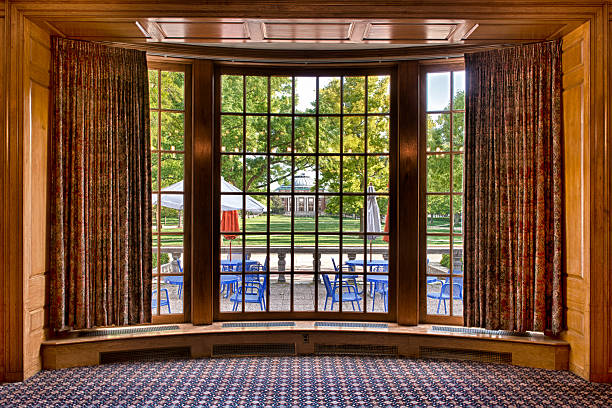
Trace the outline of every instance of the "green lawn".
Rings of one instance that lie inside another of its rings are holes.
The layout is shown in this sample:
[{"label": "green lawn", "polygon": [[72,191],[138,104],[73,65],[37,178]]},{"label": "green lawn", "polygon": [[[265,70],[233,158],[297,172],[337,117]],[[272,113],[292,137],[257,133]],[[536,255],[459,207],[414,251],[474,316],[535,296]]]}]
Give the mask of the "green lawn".
[{"label": "green lawn", "polygon": [[[291,218],[283,215],[270,215],[270,232],[288,233],[284,235],[271,235],[270,246],[290,246]],[[294,245],[314,245],[315,238],[314,234],[315,226],[315,217],[295,217],[294,226],[296,232],[312,233],[312,235],[295,235],[294,240]],[[267,218],[265,214],[246,219],[246,232],[265,233],[267,229]],[[327,216],[319,216],[319,232],[339,232],[339,217]],[[439,218],[429,222],[427,232],[449,232],[449,218]],[[344,218],[343,223],[344,232],[359,232],[360,226],[360,219]],[[161,236],[161,246],[182,246],[182,236]],[[246,244],[250,246],[266,246],[266,235],[248,236]],[[339,236],[323,236],[319,237],[319,246],[334,246],[339,244]],[[184,229],[175,227],[178,223],[176,218],[166,218],[167,227],[162,227],[162,231],[182,233]],[[442,245],[450,243],[448,237],[427,236],[427,245]],[[344,236],[343,245],[358,245],[363,244],[363,239],[356,236]],[[387,246],[381,237],[372,242],[374,246]],[[232,241],[232,245],[241,246],[241,240],[240,236]],[[462,244],[462,237],[455,237],[455,244]],[[223,246],[229,245],[229,241],[223,238]]]}]

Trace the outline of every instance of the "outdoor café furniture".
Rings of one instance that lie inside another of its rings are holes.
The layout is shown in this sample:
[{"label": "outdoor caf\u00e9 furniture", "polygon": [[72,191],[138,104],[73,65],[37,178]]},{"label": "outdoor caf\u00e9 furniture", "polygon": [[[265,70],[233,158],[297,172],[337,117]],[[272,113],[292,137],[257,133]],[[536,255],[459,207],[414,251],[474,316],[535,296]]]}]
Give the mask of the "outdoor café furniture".
[{"label": "outdoor caf\u00e9 furniture", "polygon": [[231,291],[235,292],[238,284],[240,280],[240,276],[236,275],[220,275],[221,294],[226,290],[225,299],[229,296]]},{"label": "outdoor caf\u00e9 furniture", "polygon": [[[163,277],[163,282],[168,284],[177,285],[178,285],[178,297],[180,300],[182,296],[182,292],[184,281],[184,277],[182,276],[166,276],[168,277]],[[182,275],[183,272],[183,268],[181,264],[180,259],[177,259],[178,269],[179,267],[179,271]]]},{"label": "outdoor caf\u00e9 furniture", "polygon": [[428,293],[427,296],[429,298],[438,300],[437,311],[436,313],[439,314],[440,305],[443,301],[444,307],[444,314],[447,314],[446,300],[450,300],[450,288],[452,283],[453,291],[453,300],[462,300],[463,278],[459,277],[455,277],[451,283],[449,278],[446,278],[445,282],[442,285],[439,293]]},{"label": "outdoor caf\u00e9 furniture", "polygon": [[[221,260],[221,266],[223,267],[228,266],[230,271],[238,272],[243,270],[242,269],[243,260],[244,259],[240,258],[230,260],[228,259]],[[252,267],[258,264],[258,261],[254,260],[246,259],[244,261],[246,270],[249,271],[251,267]]]},{"label": "outdoor caf\u00e9 furniture", "polygon": [[[160,308],[166,306],[168,307],[168,313],[171,314],[171,310],[168,291],[166,288],[162,288],[160,292],[165,294],[165,301],[164,298],[160,299]],[[158,294],[156,289],[152,291],[152,309],[156,309],[157,307],[157,297],[154,295]]]},{"label": "outdoor caf\u00e9 furniture", "polygon": [[[383,268],[377,271],[383,273],[388,273],[388,260],[366,260],[366,266],[371,268],[375,266],[377,267],[379,266]],[[364,259],[355,259],[351,260],[345,261],[345,265],[350,266],[354,272],[356,267],[364,267]]]},{"label": "outdoor caf\u00e9 furniture", "polygon": [[370,286],[370,291],[372,298],[372,311],[374,311],[375,304],[376,298],[376,294],[380,293],[384,303],[384,309],[387,313],[388,305],[388,275],[368,275],[367,279]]},{"label": "outdoor caf\u00e9 furniture", "polygon": [[341,283],[336,280],[332,286],[328,274],[322,274],[322,276],[326,290],[326,296],[324,310],[326,310],[328,299],[331,299],[331,310],[333,310],[334,303],[340,302],[340,295],[339,291],[346,288],[347,292],[342,292],[342,302],[351,302],[354,311],[355,309],[354,302],[357,302],[358,311],[361,311],[360,302],[362,299],[357,288],[357,284],[350,283],[343,279]]},{"label": "outdoor caf\u00e9 furniture", "polygon": [[259,304],[262,311],[265,310],[265,295],[268,276],[264,273],[263,278],[263,282],[256,281],[246,282],[244,286],[239,286],[238,289],[230,298],[233,303],[233,311],[238,311],[238,306],[242,301],[242,295],[244,291],[244,299],[245,303],[255,303]]}]

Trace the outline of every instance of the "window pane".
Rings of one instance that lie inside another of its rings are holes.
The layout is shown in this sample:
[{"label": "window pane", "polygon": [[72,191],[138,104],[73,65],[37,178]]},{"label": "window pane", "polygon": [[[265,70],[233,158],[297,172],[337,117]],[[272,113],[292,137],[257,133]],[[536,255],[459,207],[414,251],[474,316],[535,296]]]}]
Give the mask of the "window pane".
[{"label": "window pane", "polygon": [[340,117],[320,117],[319,122],[319,153],[340,153]]},{"label": "window pane", "polygon": [[319,156],[319,164],[318,187],[320,192],[339,192],[340,180],[340,156]]},{"label": "window pane", "polygon": [[447,195],[427,195],[427,233],[450,233],[450,197]]},{"label": "window pane", "polygon": [[179,72],[161,71],[161,106],[163,109],[184,110],[185,106],[184,88],[185,84],[185,76],[184,72]]},{"label": "window pane", "polygon": [[296,153],[314,153],[316,150],[316,117],[295,117],[294,144]]},{"label": "window pane", "polygon": [[151,145],[151,149],[154,150],[158,149],[158,145],[159,123],[159,113],[151,110],[150,115],[151,123],[150,123]]},{"label": "window pane", "polygon": [[363,153],[365,146],[365,117],[359,116],[352,117],[344,117],[343,140],[343,153]]},{"label": "window pane", "polygon": [[294,311],[314,311],[315,291],[315,286],[314,275],[310,274],[299,274],[295,275],[293,284],[294,290]]},{"label": "window pane", "polygon": [[[349,274],[359,273],[360,274],[364,273],[364,267],[363,260],[366,259],[366,255],[364,251],[364,235],[343,235],[342,239],[343,247],[342,262],[345,267],[344,273]],[[359,261],[356,263],[352,263],[349,261]]]},{"label": "window pane", "polygon": [[316,113],[316,77],[295,77],[295,113]]},{"label": "window pane", "polygon": [[159,157],[160,153],[152,153],[151,156],[151,163],[152,167],[151,171],[152,179],[152,191],[156,191],[160,190],[159,183],[159,163],[160,159]]},{"label": "window pane", "polygon": [[[248,211],[246,221],[246,227],[245,231],[251,233],[267,233],[267,228],[268,218],[265,212],[260,213]],[[263,205],[263,206],[267,206],[267,199],[266,195],[261,194],[249,194],[249,196],[255,201],[251,201],[251,203],[259,203]]]},{"label": "window pane", "polygon": [[[281,210],[276,214],[270,216],[270,232],[291,232],[291,217],[293,212],[294,204],[290,195],[282,195],[282,196],[278,196],[281,202]],[[277,238],[274,242],[278,242]]]},{"label": "window pane", "polygon": [[389,156],[367,156],[368,178],[367,186],[373,186],[375,192],[388,192],[389,182]]},{"label": "window pane", "polygon": [[463,249],[462,245],[455,245],[454,243],[453,250],[453,271],[452,273],[456,275],[463,275]]},{"label": "window pane", "polygon": [[448,154],[427,155],[427,192],[450,192],[450,155]]},{"label": "window pane", "polygon": [[242,191],[243,189],[243,161],[242,156],[234,155],[221,155],[221,176],[226,182]]},{"label": "window pane", "polygon": [[268,110],[267,94],[268,96],[268,78],[261,76],[246,76],[246,111],[250,113],[266,113]]},{"label": "window pane", "polygon": [[362,231],[362,220],[364,217],[363,211],[364,205],[364,196],[343,196],[343,231],[348,232],[358,232]]},{"label": "window pane", "polygon": [[442,111],[450,109],[450,72],[445,72],[441,73],[428,73],[426,81],[427,83],[427,111]]},{"label": "window pane", "polygon": [[465,71],[454,71],[453,74],[453,110],[465,109]]},{"label": "window pane", "polygon": [[235,116],[223,115],[221,118],[221,152],[241,152],[243,148],[243,118],[240,116]]},{"label": "window pane", "polygon": [[448,275],[449,273],[451,263],[450,256],[450,238],[447,236],[437,236],[427,235],[427,247],[426,251],[427,257],[427,275]]},{"label": "window pane", "polygon": [[[332,232],[334,233],[339,232],[339,210],[340,196],[326,196],[324,197],[320,197],[320,207],[318,221],[318,226],[319,232]],[[319,245],[333,242],[326,236],[319,236]]]},{"label": "window pane", "polygon": [[453,188],[454,192],[459,192],[463,191],[463,154],[454,154],[453,157]]},{"label": "window pane", "polygon": [[268,183],[267,179],[268,171],[268,162],[266,156],[258,155],[252,155],[250,156],[246,156],[246,164],[245,168],[246,174],[246,183],[244,191],[249,192],[267,192]]},{"label": "window pane", "polygon": [[184,154],[166,153],[161,153],[161,175],[160,186],[162,189],[183,180],[184,178]]},{"label": "window pane", "polygon": [[462,233],[462,224],[463,218],[462,220],[463,210],[463,196],[454,196],[453,199],[453,233],[460,234]]},{"label": "window pane", "polygon": [[386,113],[390,112],[390,76],[368,76],[368,112],[373,113]]},{"label": "window pane", "polygon": [[149,93],[150,107],[153,109],[159,109],[158,99],[159,95],[158,80],[159,71],[155,70],[148,70],[149,82]]},{"label": "window pane", "polygon": [[295,189],[296,193],[301,192],[315,192],[315,168],[316,158],[312,156],[295,156],[294,167]]},{"label": "window pane", "polygon": [[435,279],[431,279],[427,284],[426,292],[427,300],[427,314],[432,315],[444,315],[448,316],[450,313],[450,306],[448,298],[448,294],[450,290],[449,285],[445,284],[443,280]]},{"label": "window pane", "polygon": [[427,114],[427,151],[435,152],[446,151],[450,150],[450,114]]},{"label": "window pane", "polygon": [[453,113],[453,151],[461,151],[463,150],[465,134],[464,122],[465,114],[463,113]]},{"label": "window pane", "polygon": [[263,116],[246,116],[246,152],[266,152],[267,148],[267,118]]},{"label": "window pane", "polygon": [[340,114],[340,77],[319,77],[319,113],[324,114]]},{"label": "window pane", "polygon": [[289,156],[270,156],[270,176],[272,183],[270,186],[270,190],[278,193],[291,193],[293,180],[292,173],[293,173],[292,166],[292,158]]},{"label": "window pane", "polygon": [[365,113],[365,77],[360,76],[358,77],[344,77],[343,88],[343,113]]},{"label": "window pane", "polygon": [[184,151],[184,113],[161,112],[161,132],[162,136],[161,141],[161,150],[175,150]]},{"label": "window pane", "polygon": [[[305,273],[314,273],[314,261],[315,235],[300,235],[294,235],[294,272]],[[296,223],[295,232],[307,232],[314,231],[314,228],[306,227],[306,231],[302,231],[304,223],[297,224],[297,220],[303,217],[296,217]]]},{"label": "window pane", "polygon": [[359,156],[343,156],[343,192],[364,192],[364,158]]},{"label": "window pane", "polygon": [[222,88],[221,93],[221,112],[243,112],[243,77],[239,75],[223,75],[221,79],[221,84]]},{"label": "window pane", "polygon": [[368,139],[367,141],[368,145],[367,147],[368,153],[389,153],[389,116],[368,116],[367,131]]},{"label": "window pane", "polygon": [[184,199],[183,194],[166,194],[161,196],[162,198],[162,205],[160,208],[160,215],[161,231],[168,233],[184,233],[184,212],[182,208],[183,207]]},{"label": "window pane", "polygon": [[291,117],[272,116],[270,120],[270,152],[275,153],[280,153],[287,152],[287,149],[291,149],[292,122]]},{"label": "window pane", "polygon": [[292,77],[270,77],[271,85],[271,113],[292,113]]}]

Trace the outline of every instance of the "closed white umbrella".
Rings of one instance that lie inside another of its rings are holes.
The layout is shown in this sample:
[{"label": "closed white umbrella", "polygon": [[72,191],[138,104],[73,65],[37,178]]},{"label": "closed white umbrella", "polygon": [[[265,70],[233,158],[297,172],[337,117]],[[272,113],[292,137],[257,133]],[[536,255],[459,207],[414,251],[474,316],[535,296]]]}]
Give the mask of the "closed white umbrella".
[{"label": "closed white umbrella", "polygon": [[[381,232],[381,222],[380,211],[375,194],[376,192],[373,186],[369,185],[367,190],[368,196],[367,198],[366,227],[368,233],[377,233]],[[380,235],[368,234],[368,239],[370,242],[370,260],[372,260],[372,242]]]},{"label": "closed white umbrella", "polygon": [[[184,191],[184,181],[180,181],[161,190],[161,206],[178,210],[184,210],[183,194],[163,194],[163,192],[180,192]],[[243,210],[242,195],[222,195],[221,202],[221,211]],[[261,213],[267,210],[266,206],[251,197],[246,195],[246,211],[253,213]],[[236,192],[243,192],[222,178],[221,183],[221,193]],[[152,204],[156,206],[158,198],[158,194],[152,194]]]}]

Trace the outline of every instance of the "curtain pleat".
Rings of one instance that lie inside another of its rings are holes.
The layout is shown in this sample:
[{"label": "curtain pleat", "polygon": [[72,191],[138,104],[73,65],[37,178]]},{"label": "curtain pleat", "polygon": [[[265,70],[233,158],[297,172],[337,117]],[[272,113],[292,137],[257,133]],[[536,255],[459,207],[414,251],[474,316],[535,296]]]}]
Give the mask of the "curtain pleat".
[{"label": "curtain pleat", "polygon": [[52,82],[54,107],[51,202],[51,325],[55,330],[78,329],[99,326],[137,324],[151,321],[151,272],[152,268],[151,205],[151,167],[149,121],[148,76],[146,56],[143,52],[110,47],[86,42],[54,38],[52,44]]},{"label": "curtain pleat", "polygon": [[548,42],[465,55],[466,75],[465,206],[465,259],[464,320],[466,325],[497,329],[523,331],[550,331],[556,334],[563,329],[562,309],[563,235],[562,227],[563,197],[562,185],[561,82],[561,42]]}]

